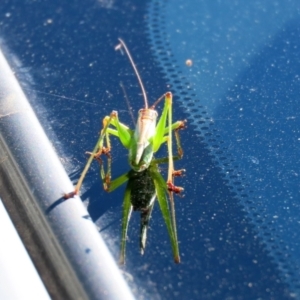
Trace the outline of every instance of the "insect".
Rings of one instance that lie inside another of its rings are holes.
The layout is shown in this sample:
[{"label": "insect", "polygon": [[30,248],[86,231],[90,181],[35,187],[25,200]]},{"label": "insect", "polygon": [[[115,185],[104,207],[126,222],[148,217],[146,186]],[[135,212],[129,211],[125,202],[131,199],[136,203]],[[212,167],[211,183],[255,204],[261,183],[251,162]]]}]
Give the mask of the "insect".
[{"label": "insect", "polygon": [[[129,51],[123,40],[119,39],[120,44],[116,47],[116,51],[124,49],[128,57],[136,75],[143,94],[144,102],[144,108],[139,110],[135,131],[123,124],[119,120],[117,111],[114,111],[103,119],[103,127],[96,145],[92,152],[87,152],[90,156],[84,169],[79,179],[74,192],[66,196],[67,197],[78,194],[85,176],[93,160],[96,159],[100,164],[100,173],[105,191],[111,192],[126,182],[127,184],[125,191],[123,206],[122,232],[120,258],[120,264],[125,264],[125,251],[128,225],[132,210],[141,212],[141,222],[140,245],[141,255],[145,250],[148,224],[156,198],[157,198],[168,232],[170,238],[173,255],[176,263],[180,262],[175,213],[174,194],[180,194],[183,188],[174,185],[174,177],[181,176],[184,170],[174,170],[174,160],[180,159],[183,155],[182,149],[179,136],[179,130],[185,128],[185,121],[178,121],[172,124],[172,95],[169,91],[161,97],[150,107],[149,107],[146,93],[141,78]],[[111,181],[111,146],[110,135],[117,137],[121,143],[129,152],[129,164],[132,170]],[[168,157],[155,159],[154,155],[160,148],[162,144],[166,144],[168,149]],[[168,175],[166,182],[163,178],[157,166],[162,163],[168,163]],[[155,108],[158,103],[165,99],[164,107],[161,116],[157,122],[158,114]],[[172,142],[173,131],[175,136],[177,148],[177,155],[173,157]],[[104,163],[102,159],[103,155],[107,157],[107,166],[105,171]]]}]

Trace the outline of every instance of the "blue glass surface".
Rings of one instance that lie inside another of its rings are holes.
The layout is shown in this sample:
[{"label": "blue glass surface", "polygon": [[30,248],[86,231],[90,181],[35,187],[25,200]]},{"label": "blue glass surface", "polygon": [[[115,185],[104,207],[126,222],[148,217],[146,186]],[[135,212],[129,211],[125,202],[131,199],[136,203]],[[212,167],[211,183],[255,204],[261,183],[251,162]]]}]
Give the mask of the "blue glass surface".
[{"label": "blue glass surface", "polygon": [[[151,103],[169,89],[174,93],[174,120],[188,119],[188,128],[181,133],[185,156],[176,166],[187,170],[185,177],[176,181],[185,188],[185,197],[176,199],[176,207],[182,264],[173,264],[170,244],[160,211],[156,205],[152,216],[145,255],[139,255],[139,214],[134,214],[130,224],[127,254],[126,277],[137,297],[199,299],[282,299],[299,298],[299,161],[299,114],[297,107],[299,88],[299,4],[295,1],[234,1],[167,1],[162,3],[158,1],[74,1],[65,4],[60,1],[27,1],[9,0],[2,5],[0,20],[1,43],[15,68],[16,73],[47,133],[72,179],[77,180],[86,160],[85,151],[92,150],[97,139],[103,117],[115,109],[124,123],[133,126],[120,83],[124,85],[135,115],[143,103],[139,86],[127,58],[114,50],[119,37],[126,41],[143,79]],[[119,251],[123,187],[110,194],[103,192],[99,176],[99,166],[95,163],[85,182],[82,198],[117,260]],[[127,153],[115,138],[113,144],[113,177],[128,171]],[[192,59],[192,67],[186,64],[187,59]]]}]

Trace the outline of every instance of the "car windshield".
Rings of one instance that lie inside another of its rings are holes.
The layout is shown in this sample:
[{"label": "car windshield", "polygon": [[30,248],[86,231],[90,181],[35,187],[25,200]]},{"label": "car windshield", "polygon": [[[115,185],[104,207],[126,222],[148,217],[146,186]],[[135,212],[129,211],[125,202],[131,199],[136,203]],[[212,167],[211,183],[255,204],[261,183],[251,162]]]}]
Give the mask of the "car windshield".
[{"label": "car windshield", "polygon": [[[135,73],[123,49],[115,50],[120,38],[126,43],[142,79],[151,106],[160,97],[170,90],[173,95],[173,121],[186,120],[186,128],[179,131],[184,156],[175,162],[175,169],[185,169],[184,176],[175,178],[175,184],[185,189],[182,193],[174,196],[181,264],[174,263],[169,236],[159,205],[155,202],[149,225],[145,255],[140,255],[140,212],[133,212],[129,225],[126,246],[126,265],[120,269],[137,299],[290,299],[300,297],[300,244],[299,163],[300,135],[299,129],[300,35],[300,8],[297,0],[279,1],[211,1],[207,0],[129,1],[100,0],[76,1],[14,1],[7,1],[0,17],[1,27],[1,46],[32,106],[71,179],[76,183],[88,158],[84,152],[93,150],[103,125],[102,119],[117,110],[120,121],[134,131],[139,110],[144,107],[144,99]],[[109,193],[104,191],[100,173],[100,165],[95,161],[88,173],[80,193],[83,202],[116,261],[119,257],[121,238],[122,206],[126,184]],[[129,171],[128,152],[117,137],[111,137],[112,180]],[[168,163],[159,164],[159,171],[166,180],[168,173]],[[159,158],[169,155],[164,144],[154,157]],[[155,108],[160,118],[164,107],[164,99]],[[175,137],[173,151],[176,152]]]}]

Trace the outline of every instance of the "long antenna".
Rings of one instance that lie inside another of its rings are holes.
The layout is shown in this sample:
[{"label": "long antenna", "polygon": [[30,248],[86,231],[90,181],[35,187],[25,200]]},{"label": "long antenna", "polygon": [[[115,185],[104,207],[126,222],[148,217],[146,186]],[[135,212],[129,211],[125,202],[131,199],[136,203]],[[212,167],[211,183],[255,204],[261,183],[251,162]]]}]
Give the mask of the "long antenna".
[{"label": "long antenna", "polygon": [[[144,99],[145,105],[146,110],[148,107],[148,102],[146,92],[143,85],[141,78],[135,64],[127,47],[123,40],[119,38],[118,40],[119,40],[122,47],[124,48],[127,55],[130,61],[133,68],[138,79],[138,81],[140,85]],[[120,47],[120,45],[119,45],[114,49],[118,50]]]},{"label": "long antenna", "polygon": [[134,124],[136,124],[133,114],[132,109],[130,105],[129,99],[124,86],[122,82],[120,82],[120,85],[123,91],[126,102],[130,116],[133,123]]}]

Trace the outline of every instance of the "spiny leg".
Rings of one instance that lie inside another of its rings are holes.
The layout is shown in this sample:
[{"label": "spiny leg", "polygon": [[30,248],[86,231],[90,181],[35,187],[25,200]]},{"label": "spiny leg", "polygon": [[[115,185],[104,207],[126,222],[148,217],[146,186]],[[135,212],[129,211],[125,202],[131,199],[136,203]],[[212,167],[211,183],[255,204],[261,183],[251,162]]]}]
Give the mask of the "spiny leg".
[{"label": "spiny leg", "polygon": [[[180,187],[176,187],[173,182],[173,179],[175,175],[177,176],[181,174],[183,170],[179,171],[175,171],[174,167],[174,163],[172,145],[172,94],[167,92],[166,97],[166,101],[169,101],[168,112],[168,136],[165,138],[167,139],[168,155],[169,162],[168,171],[167,186],[170,193],[174,192],[178,194],[179,193],[184,189]],[[177,132],[176,139],[177,148],[178,152],[178,156],[181,158],[183,154],[178,133]],[[179,121],[178,126],[175,130],[179,129],[184,128],[184,122],[180,122]]]},{"label": "spiny leg", "polygon": [[[150,167],[151,176],[154,181],[157,198],[159,205],[161,211],[166,224],[171,243],[172,250],[175,262],[178,263],[180,262],[180,257],[176,230],[175,215],[170,209],[170,204],[172,203],[170,199],[165,180],[160,173],[157,164],[153,163]],[[171,210],[175,208],[172,205]],[[174,226],[175,223],[175,228]]]},{"label": "spiny leg", "polygon": [[[108,191],[109,189],[110,184],[111,180],[111,168],[112,158],[110,153],[111,151],[111,146],[109,134],[109,128],[107,128],[104,139],[103,140],[103,144],[99,148],[98,152],[94,154],[90,152],[86,152],[86,154],[88,154],[94,158],[96,160],[97,160],[100,166],[100,174],[103,184],[103,186],[104,190]],[[101,155],[105,155],[107,158],[107,170],[105,171],[104,165],[104,161],[101,159]],[[112,113],[111,117],[114,117],[114,113]],[[104,121],[105,123],[107,119],[105,117]]]},{"label": "spiny leg", "polygon": [[[155,159],[152,160],[152,164],[158,165],[162,164],[169,163],[169,157],[165,157],[161,158]],[[180,170],[173,170],[173,177],[182,177],[184,173],[187,170],[183,169],[178,169]],[[173,161],[175,161],[181,159],[181,157],[177,155],[175,156],[173,156]],[[179,187],[177,187],[178,191],[176,194],[180,194],[181,191],[183,191],[183,188]],[[173,192],[175,192],[174,189]]]},{"label": "spiny leg", "polygon": [[185,128],[186,128],[185,124],[187,121],[185,120],[183,121],[179,121],[180,123],[179,125],[174,131],[176,141],[177,151],[179,158],[181,159],[183,155],[183,150],[181,144],[179,132],[179,130],[181,130]]},{"label": "spiny leg", "polygon": [[90,154],[90,156],[80,177],[77,183],[73,192],[64,195],[64,198],[68,199],[78,194],[82,185],[84,179],[89,169],[92,162],[95,157],[96,156],[100,157],[101,154],[103,149],[103,141],[106,135],[107,130],[114,116],[114,112],[112,112],[110,116],[103,119],[104,124],[103,128],[100,134],[100,136],[93,150]]},{"label": "spiny leg", "polygon": [[[177,160],[182,158],[183,154],[183,150],[181,144],[179,133],[179,130],[185,129],[186,127],[186,125],[185,125],[187,121],[185,120],[181,121],[178,121],[172,124],[171,129],[171,131],[174,131],[176,141],[177,155],[178,156],[173,156],[173,160]],[[166,134],[166,136],[164,136],[164,140],[163,141],[167,143],[168,138],[169,134],[169,126],[165,128],[165,130],[164,134]]]},{"label": "spiny leg", "polygon": [[[128,127],[119,121],[117,111],[112,111],[111,116],[110,125],[114,126],[116,129],[110,128],[112,127],[107,127],[106,133],[105,135],[106,147],[103,146],[99,151],[100,152],[95,154],[95,159],[97,159],[100,164],[100,173],[103,184],[104,189],[108,192],[112,191],[127,180],[128,180],[128,176],[126,174],[125,178],[123,175],[111,182],[111,170],[112,158],[110,154],[111,146],[110,139],[110,135],[113,135],[119,138],[119,139],[125,148],[129,146],[132,132]],[[107,171],[105,171],[103,162],[100,158],[101,153],[107,155]],[[110,121],[106,118],[105,119],[106,121]],[[112,188],[111,186],[112,183]]]},{"label": "spiny leg", "polygon": [[127,185],[125,192],[123,206],[123,212],[122,225],[121,244],[119,264],[124,266],[125,262],[126,244],[128,227],[130,218],[132,211],[132,207],[130,199],[131,195],[131,189],[130,185]]},{"label": "spiny leg", "polygon": [[[169,196],[171,211],[172,221],[172,225],[174,234],[174,238],[178,246],[178,240],[177,231],[176,220],[175,205],[173,193],[174,192],[178,195],[183,189],[184,188],[176,187],[173,182],[174,166],[172,150],[172,133],[171,131],[167,142],[168,144],[168,149],[169,155],[168,153],[169,163],[168,169],[167,188]],[[180,256],[178,255],[177,259],[175,259],[175,262],[179,263],[180,261]],[[178,252],[179,253],[179,249]]]},{"label": "spiny leg", "polygon": [[[172,92],[168,92],[164,95],[165,99],[165,103],[163,111],[161,116],[156,127],[156,132],[152,142],[153,144],[153,153],[157,152],[162,144],[166,142],[169,152],[169,168],[167,184],[172,188],[173,180],[173,173],[178,176],[181,171],[174,172],[174,166],[173,159],[177,160],[181,158],[183,154],[178,131],[185,127],[185,121],[179,121],[172,124]],[[172,131],[175,131],[176,142],[178,155],[178,158],[176,157],[173,158],[172,147]],[[158,102],[161,101],[162,97],[157,100],[153,106]],[[168,118],[168,125],[167,123]]]},{"label": "spiny leg", "polygon": [[[168,117],[168,125],[169,129],[167,142],[168,150],[168,155],[169,161],[168,170],[167,187],[169,195],[171,209],[172,221],[173,228],[174,234],[174,238],[178,245],[177,230],[176,223],[175,206],[173,194],[173,192],[178,193],[180,193],[183,189],[184,188],[176,187],[173,182],[174,178],[174,171],[175,173],[174,166],[173,156],[172,145],[172,95],[171,93],[167,93],[166,97],[169,102]],[[177,256],[179,257],[175,258],[175,262],[179,263],[180,259],[179,255]],[[180,141],[179,144],[177,142],[177,146],[179,145],[180,148]],[[179,249],[178,252],[179,253]]]},{"label": "spiny leg", "polygon": [[[171,179],[170,172],[174,172],[174,165],[172,160],[182,159],[183,152],[180,141],[179,130],[184,129],[185,127],[186,120],[176,122],[172,124],[172,92],[168,92],[164,95],[165,99],[165,105],[163,111],[156,128],[156,133],[155,137],[153,141],[153,152],[157,152],[162,144],[166,142],[169,152],[169,162],[172,162],[169,166],[169,172],[168,179]],[[174,130],[176,140],[177,152],[177,156],[174,157],[172,151],[172,133]],[[162,97],[157,100],[157,102],[160,101]],[[166,123],[168,118],[168,124]],[[179,170],[178,172],[175,174],[179,174]],[[169,146],[169,141],[170,143],[171,146]]]},{"label": "spiny leg", "polygon": [[[105,191],[109,191],[111,182],[111,166],[112,158],[110,152],[111,148],[110,147],[108,152],[108,148],[104,147],[103,146],[104,150],[102,153],[94,155],[94,159],[99,163],[100,167],[100,175],[103,185],[103,187]],[[106,155],[107,159],[107,170],[105,171],[103,158],[102,160],[100,156],[101,155],[103,154]],[[88,154],[92,156],[92,153],[90,152],[86,152],[86,154]]]},{"label": "spiny leg", "polygon": [[[171,131],[171,132],[174,131],[175,137],[176,139],[177,155],[173,155],[173,162],[182,158],[183,154],[183,150],[182,149],[180,140],[179,131],[180,130],[184,129],[185,127],[186,120],[182,121],[176,121],[178,122],[172,124]],[[164,163],[169,163],[170,158],[168,157],[153,159],[153,163],[157,164],[158,165]],[[173,168],[173,177],[177,177],[182,176],[185,171],[185,169],[175,170]],[[184,189],[180,188],[176,188],[174,185],[172,190],[178,194]],[[168,145],[169,135],[165,136],[164,135],[163,141],[166,142],[168,148],[169,150],[169,143]],[[169,127],[165,128],[165,133],[169,133]]]}]

